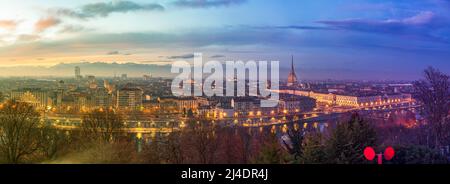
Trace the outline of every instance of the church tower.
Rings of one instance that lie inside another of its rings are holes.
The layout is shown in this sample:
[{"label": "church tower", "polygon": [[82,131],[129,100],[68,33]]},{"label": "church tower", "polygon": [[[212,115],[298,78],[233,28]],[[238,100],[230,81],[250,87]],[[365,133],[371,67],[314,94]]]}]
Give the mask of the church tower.
[{"label": "church tower", "polygon": [[294,86],[298,84],[298,80],[296,75],[294,65],[293,63],[294,59],[292,55],[291,66],[291,70],[288,76],[287,85],[288,86]]}]

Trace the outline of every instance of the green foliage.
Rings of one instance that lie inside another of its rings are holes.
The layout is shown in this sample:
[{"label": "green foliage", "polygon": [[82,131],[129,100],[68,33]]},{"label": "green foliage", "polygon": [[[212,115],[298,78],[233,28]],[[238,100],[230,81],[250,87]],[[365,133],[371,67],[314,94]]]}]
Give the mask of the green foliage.
[{"label": "green foliage", "polygon": [[306,135],[303,142],[303,151],[300,159],[298,163],[307,164],[318,164],[325,163],[326,161],[325,155],[326,155],[325,151],[324,138],[322,134],[320,133],[312,133]]},{"label": "green foliage", "polygon": [[330,138],[326,142],[327,162],[337,164],[358,164],[367,163],[362,154],[364,149],[368,146],[374,146],[376,142],[376,132],[374,128],[366,121],[356,114],[354,114],[349,121],[339,123],[336,128],[332,132]]},{"label": "green foliage", "polygon": [[261,149],[258,155],[254,158],[253,163],[258,164],[281,164],[287,162],[285,161],[289,159],[289,154],[286,153],[282,147],[281,147],[277,137],[275,135],[271,134],[270,135],[263,139],[265,139]]},{"label": "green foliage", "polygon": [[395,146],[394,148],[396,152],[394,158],[390,161],[384,163],[387,164],[447,164],[450,162],[445,157],[440,155],[440,154],[437,150],[431,149],[428,148],[424,146],[412,145],[403,145],[399,146]]},{"label": "green foliage", "polygon": [[187,117],[189,118],[193,118],[194,117],[194,113],[192,109],[189,109],[187,112]]},{"label": "green foliage", "polygon": [[299,129],[292,128],[294,129],[289,130],[287,135],[288,135],[290,141],[288,144],[287,142],[283,140],[283,143],[284,145],[287,149],[289,153],[293,155],[294,159],[296,160],[300,159],[300,158],[302,154],[302,143],[304,139],[304,133],[303,129],[297,128]]},{"label": "green foliage", "polygon": [[311,164],[321,164],[325,163],[334,164],[359,164],[368,163],[363,156],[363,150],[368,146],[375,146],[376,140],[377,138],[375,129],[366,121],[356,114],[355,114],[347,121],[341,122],[336,125],[336,127],[331,130],[329,135],[326,135],[320,132],[313,132],[306,134],[305,138],[303,139],[301,156],[299,160],[295,161],[295,163]]}]

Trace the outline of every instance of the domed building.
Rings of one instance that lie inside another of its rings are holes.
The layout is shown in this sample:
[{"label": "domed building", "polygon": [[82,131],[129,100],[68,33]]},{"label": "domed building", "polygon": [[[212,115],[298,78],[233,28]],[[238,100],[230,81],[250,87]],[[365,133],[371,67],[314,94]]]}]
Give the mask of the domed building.
[{"label": "domed building", "polygon": [[291,68],[291,70],[288,76],[287,82],[287,86],[296,86],[298,83],[297,75],[296,75],[294,66],[293,61],[294,60],[292,55]]}]

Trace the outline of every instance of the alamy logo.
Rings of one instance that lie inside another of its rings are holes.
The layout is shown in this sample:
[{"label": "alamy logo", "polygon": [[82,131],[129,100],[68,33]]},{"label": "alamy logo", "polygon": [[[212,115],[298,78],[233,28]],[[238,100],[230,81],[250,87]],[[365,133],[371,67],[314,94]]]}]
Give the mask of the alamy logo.
[{"label": "alamy logo", "polygon": [[203,58],[201,53],[195,53],[193,64],[186,61],[177,61],[172,64],[171,72],[178,74],[172,82],[171,88],[173,95],[178,97],[187,96],[206,96],[210,97],[217,96],[239,97],[250,96],[261,98],[261,107],[274,107],[278,104],[279,96],[278,92],[279,88],[279,61],[270,61],[270,66],[267,61],[249,61],[245,62],[241,61],[227,61],[223,63],[218,61],[209,61],[203,64]]}]

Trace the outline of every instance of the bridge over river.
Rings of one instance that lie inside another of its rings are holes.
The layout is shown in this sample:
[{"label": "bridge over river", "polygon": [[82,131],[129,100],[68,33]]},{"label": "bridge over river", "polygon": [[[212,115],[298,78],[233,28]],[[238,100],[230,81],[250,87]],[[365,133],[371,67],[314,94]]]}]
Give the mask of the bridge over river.
[{"label": "bridge over river", "polygon": [[[356,111],[365,114],[378,114],[387,114],[398,111],[410,111],[415,112],[420,106],[410,103],[398,103],[400,104],[383,105],[360,108],[346,108],[336,107],[330,111],[324,111],[290,114],[278,114],[271,116],[232,117],[209,119],[191,119],[185,118],[180,115],[160,116],[142,116],[128,117],[124,122],[124,127],[120,131],[131,133],[148,134],[161,133],[166,134],[174,131],[178,131],[187,126],[189,121],[209,121],[221,126],[239,126],[243,127],[265,129],[269,128],[273,130],[284,130],[289,127],[298,126],[320,128],[327,127],[330,122],[335,122],[343,114]],[[82,122],[81,116],[69,114],[46,115],[44,118],[47,122],[62,130],[74,130],[79,128]]]}]

